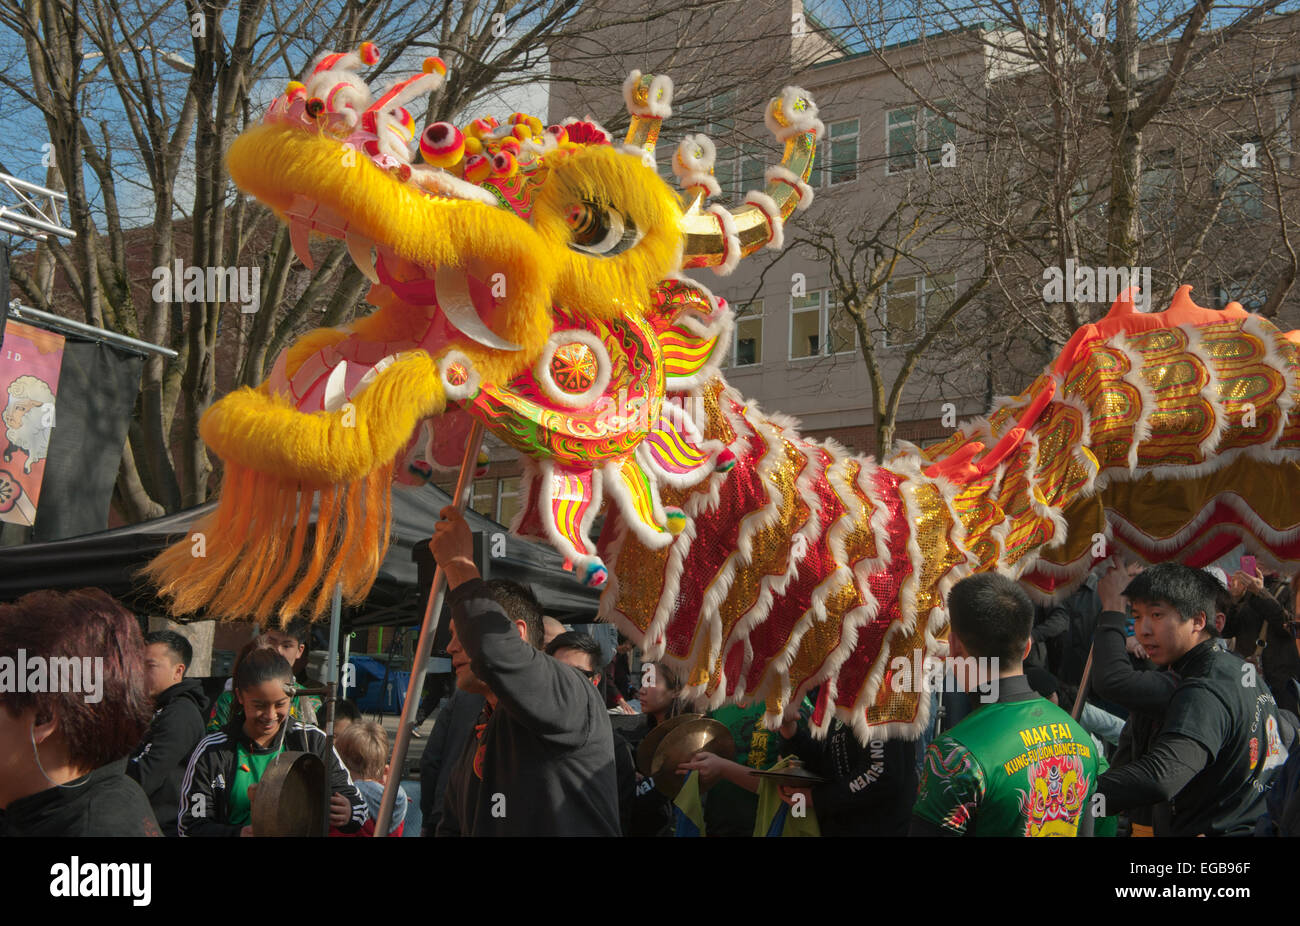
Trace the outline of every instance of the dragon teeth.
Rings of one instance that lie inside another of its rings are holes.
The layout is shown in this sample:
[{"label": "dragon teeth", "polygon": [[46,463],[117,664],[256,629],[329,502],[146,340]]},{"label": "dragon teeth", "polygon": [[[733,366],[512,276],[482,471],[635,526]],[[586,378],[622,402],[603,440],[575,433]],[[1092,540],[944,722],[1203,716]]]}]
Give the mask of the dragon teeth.
[{"label": "dragon teeth", "polygon": [[322,404],[324,410],[328,412],[335,411],[343,405],[347,398],[345,391],[348,362],[344,359],[334,367],[329,376],[325,386]]},{"label": "dragon teeth", "polygon": [[310,253],[309,244],[310,229],[304,220],[295,219],[290,222],[290,233],[291,241],[295,254],[308,270],[314,269],[314,262]]},{"label": "dragon teeth", "polygon": [[346,238],[347,248],[351,258],[363,275],[373,283],[379,284],[380,280],[375,265],[375,260],[372,250],[372,242],[358,233],[349,232]]},{"label": "dragon teeth", "polygon": [[437,300],[445,318],[463,334],[480,344],[496,350],[519,351],[520,346],[502,338],[485,325],[473,304],[465,274],[440,266],[435,275]]}]

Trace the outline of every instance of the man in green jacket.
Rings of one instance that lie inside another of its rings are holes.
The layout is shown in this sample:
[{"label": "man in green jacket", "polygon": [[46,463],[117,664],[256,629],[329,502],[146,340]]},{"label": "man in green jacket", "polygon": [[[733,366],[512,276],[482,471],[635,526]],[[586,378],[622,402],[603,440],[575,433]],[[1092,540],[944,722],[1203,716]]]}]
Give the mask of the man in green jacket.
[{"label": "man in green jacket", "polygon": [[1030,649],[1034,608],[1026,593],[1015,581],[994,573],[980,573],[956,583],[948,596],[950,656],[966,691],[975,692],[979,682],[997,678],[997,686],[982,686],[996,695],[984,698],[974,711],[949,731],[935,739],[927,750],[910,835],[1072,836],[1093,834],[1092,796],[1104,762],[1087,731],[1059,707],[1034,693],[1023,673],[1023,661]]}]

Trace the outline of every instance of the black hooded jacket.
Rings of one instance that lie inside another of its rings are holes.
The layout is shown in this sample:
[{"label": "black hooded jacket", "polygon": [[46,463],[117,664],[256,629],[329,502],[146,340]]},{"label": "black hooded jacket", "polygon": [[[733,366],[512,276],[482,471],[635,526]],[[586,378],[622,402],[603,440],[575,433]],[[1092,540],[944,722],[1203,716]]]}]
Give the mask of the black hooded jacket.
[{"label": "black hooded jacket", "polygon": [[13,802],[0,815],[0,835],[53,837],[162,836],[148,801],[139,786],[124,774],[125,760],[117,760],[63,786],[53,787]]},{"label": "black hooded jacket", "polygon": [[140,745],[127,761],[126,774],[138,782],[151,802],[163,835],[177,836],[177,817],[181,782],[191,754],[204,735],[206,711],[209,702],[198,679],[184,679],[160,694],[156,700],[155,713]]}]

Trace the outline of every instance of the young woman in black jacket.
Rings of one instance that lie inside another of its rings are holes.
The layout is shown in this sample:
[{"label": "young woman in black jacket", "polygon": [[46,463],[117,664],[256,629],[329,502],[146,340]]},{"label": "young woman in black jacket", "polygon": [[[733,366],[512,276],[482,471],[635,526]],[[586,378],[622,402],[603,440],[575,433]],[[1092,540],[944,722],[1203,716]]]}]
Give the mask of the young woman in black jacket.
[{"label": "young woman in black jacket", "polygon": [[284,751],[309,751],[322,759],[329,770],[331,793],[330,826],[345,834],[358,831],[367,818],[364,801],[335,750],[326,755],[324,733],[316,726],[289,718],[289,707],[296,690],[292,668],[276,650],[255,650],[242,661],[234,679],[235,707],[225,728],[202,739],[190,759],[183,781],[178,827],[180,836],[252,836],[251,812],[258,782],[271,762]]}]

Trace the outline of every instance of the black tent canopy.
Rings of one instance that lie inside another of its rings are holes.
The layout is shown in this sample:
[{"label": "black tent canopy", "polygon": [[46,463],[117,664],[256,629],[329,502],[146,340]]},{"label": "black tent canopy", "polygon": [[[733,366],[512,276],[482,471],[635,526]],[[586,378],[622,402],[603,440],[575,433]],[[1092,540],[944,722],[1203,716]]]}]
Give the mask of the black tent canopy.
[{"label": "black tent canopy", "polygon": [[[166,546],[186,535],[192,523],[212,509],[215,503],[208,504],[146,522],[53,542],[0,548],[0,601],[11,601],[32,590],[101,587],[140,612],[162,612],[165,608],[147,583],[135,573]],[[393,498],[392,540],[375,585],[365,603],[356,609],[345,609],[344,622],[354,627],[379,624],[398,625],[419,622],[417,565],[412,556],[415,546],[430,538],[441,509],[451,503],[448,495],[433,485],[417,488],[395,487]],[[508,578],[531,587],[547,614],[566,622],[594,622],[600,592],[585,587],[562,568],[562,558],[548,547],[512,536],[503,525],[469,510],[465,514],[472,530],[486,539],[479,545],[489,549],[496,534],[504,535],[505,555],[491,557],[486,564],[487,576]]]}]

